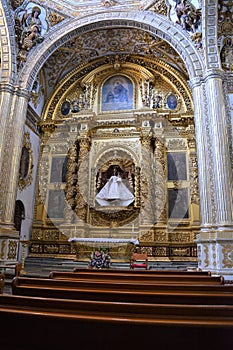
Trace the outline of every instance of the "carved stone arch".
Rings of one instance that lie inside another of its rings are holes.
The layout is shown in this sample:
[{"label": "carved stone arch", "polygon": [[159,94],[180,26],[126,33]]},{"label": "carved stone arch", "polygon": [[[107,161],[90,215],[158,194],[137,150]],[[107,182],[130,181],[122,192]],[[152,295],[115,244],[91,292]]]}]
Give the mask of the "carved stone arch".
[{"label": "carved stone arch", "polygon": [[[221,68],[221,63],[220,54],[218,48],[218,37],[216,34],[217,29],[218,13],[218,1],[209,1],[205,0],[204,3],[202,12],[203,14],[203,23],[205,23],[205,34],[203,37],[203,43],[204,55],[207,69],[216,68]],[[207,19],[208,16],[208,21]]]},{"label": "carved stone arch", "polygon": [[179,26],[173,23],[165,17],[152,12],[136,11],[119,11],[115,12],[102,12],[97,15],[93,14],[83,17],[61,22],[55,28],[51,30],[45,35],[45,39],[41,45],[30,52],[28,59],[18,78],[18,84],[22,85],[26,88],[30,90],[33,84],[35,78],[38,72],[49,57],[60,46],[79,34],[90,31],[94,29],[99,29],[109,27],[124,27],[140,29],[157,36],[167,42],[178,52],[185,63],[190,79],[199,76],[200,78],[203,74],[204,68],[200,54],[189,36],[184,31],[180,30]]},{"label": "carved stone arch", "polygon": [[111,158],[113,159],[113,154],[115,150],[127,155],[134,162],[135,166],[139,167],[140,165],[140,160],[137,154],[130,148],[126,146],[123,147],[116,143],[112,142],[111,144],[111,148],[109,148],[109,144],[107,145],[98,152],[93,159],[93,161],[92,165],[95,169],[99,169],[102,161],[106,161],[107,158],[108,160],[108,154],[111,154]]},{"label": "carved stone arch", "polygon": [[[103,76],[106,75],[106,77],[111,75],[112,74],[116,74],[117,70],[115,69],[114,64],[106,64],[102,65],[102,63],[98,68],[94,69],[89,73],[85,75],[85,76],[82,80],[81,84],[85,84],[86,82],[91,81],[95,76],[95,80],[99,81],[103,80]],[[151,80],[153,79],[153,74],[147,68],[135,63],[130,62],[129,64],[127,61],[121,64],[121,71],[134,72],[130,74],[134,77],[133,74],[136,72],[146,79]],[[73,73],[77,72],[77,69],[73,72]]]},{"label": "carved stone arch", "polygon": [[16,79],[17,67],[16,49],[15,48],[16,44],[14,38],[15,38],[14,25],[14,19],[12,15],[12,12],[9,5],[9,1],[5,0],[1,0],[0,5],[0,52],[2,65],[1,63],[0,68],[0,81],[7,83],[14,83]]}]

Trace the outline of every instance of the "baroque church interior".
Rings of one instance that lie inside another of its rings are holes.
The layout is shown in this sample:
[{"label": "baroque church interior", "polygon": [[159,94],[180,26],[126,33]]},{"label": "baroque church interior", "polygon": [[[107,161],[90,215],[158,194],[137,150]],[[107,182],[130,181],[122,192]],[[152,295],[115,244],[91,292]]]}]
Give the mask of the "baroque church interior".
[{"label": "baroque church interior", "polygon": [[21,261],[27,273],[27,266],[40,265],[50,268],[49,263],[70,262],[88,264],[92,253],[100,248],[109,253],[112,264],[128,264],[132,250],[148,254],[150,268],[158,266],[178,266],[195,267],[232,280],[233,270],[232,175],[233,37],[233,2],[221,0],[176,1],[172,0],[108,0],[52,1],[2,0],[0,6],[0,104],[1,108],[0,157],[0,265],[14,264]]}]

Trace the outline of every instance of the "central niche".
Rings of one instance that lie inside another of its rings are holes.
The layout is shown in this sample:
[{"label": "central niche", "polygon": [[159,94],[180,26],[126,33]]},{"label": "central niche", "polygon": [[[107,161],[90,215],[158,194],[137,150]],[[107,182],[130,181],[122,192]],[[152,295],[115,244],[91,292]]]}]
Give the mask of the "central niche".
[{"label": "central niche", "polygon": [[119,151],[119,155],[123,157],[115,158],[110,150],[108,153],[104,153],[96,166],[95,164],[97,170],[93,179],[93,184],[94,194],[93,199],[94,206],[90,208],[90,223],[99,226],[107,226],[112,225],[113,221],[115,226],[121,226],[131,222],[133,220],[139,215],[140,209],[139,193],[140,169],[129,156]]},{"label": "central niche", "polygon": [[123,169],[118,165],[112,165],[105,171],[99,171],[97,177],[97,183],[96,188],[98,192],[95,198],[96,203],[101,207],[104,206],[104,207],[109,206],[126,207],[134,202],[134,174],[132,174],[132,170],[130,169],[127,171]]},{"label": "central niche", "polygon": [[102,88],[102,111],[127,110],[133,109],[134,107],[133,85],[132,81],[128,77],[121,75],[115,75],[105,81]]}]

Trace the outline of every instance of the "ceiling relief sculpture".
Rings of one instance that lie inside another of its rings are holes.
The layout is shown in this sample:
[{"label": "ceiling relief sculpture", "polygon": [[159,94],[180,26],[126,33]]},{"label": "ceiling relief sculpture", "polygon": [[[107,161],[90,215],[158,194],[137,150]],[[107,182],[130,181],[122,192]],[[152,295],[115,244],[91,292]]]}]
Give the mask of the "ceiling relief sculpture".
[{"label": "ceiling relief sculpture", "polygon": [[[45,33],[58,23],[68,17],[78,17],[99,11],[107,11],[113,8],[118,8],[123,11],[133,9],[149,10],[165,16],[182,27],[186,31],[190,34],[192,39],[197,47],[201,49],[201,27],[200,29],[201,10],[193,5],[197,1],[174,1],[166,0],[137,2],[133,1],[118,1],[114,0],[106,1],[103,0],[99,1],[86,2],[79,1],[78,3],[71,1],[52,1],[47,4],[47,2],[12,1],[12,6],[15,11],[15,26],[16,40],[19,48],[18,57],[18,69],[22,68],[27,59],[28,53],[33,47],[39,44],[43,41]],[[110,36],[107,47],[105,47],[105,35],[102,31],[93,32],[94,35],[87,34],[77,38],[75,42],[66,45],[63,49],[67,54],[67,50],[81,49],[83,58],[98,56],[104,52],[98,52],[103,45],[105,49],[112,51],[118,40],[122,43],[119,51],[126,49],[122,47],[127,43],[132,45],[127,50],[132,53],[132,47],[134,48],[134,52],[155,55],[155,50],[159,55],[162,52],[154,48],[154,38],[150,37],[144,39],[137,36],[133,37],[134,29],[131,36],[129,32],[115,35],[113,30]],[[97,47],[92,50],[91,47],[95,41],[91,41],[92,39],[97,40],[97,45],[101,42],[101,46]],[[170,60],[172,60],[174,53],[170,53]],[[88,39],[87,45],[83,45],[86,41],[87,35]],[[65,12],[69,7],[70,13]],[[138,38],[140,44],[136,45]],[[61,50],[57,53],[60,57]],[[92,45],[87,46],[90,41]],[[36,15],[34,9],[37,9]],[[114,41],[111,40],[114,35]],[[142,49],[139,45],[143,45]],[[142,44],[145,40],[145,45]]]},{"label": "ceiling relief sculpture", "polygon": [[167,64],[169,64],[184,76],[187,78],[187,72],[184,63],[176,51],[168,44],[160,39],[140,30],[134,29],[125,29],[115,28],[117,29],[98,30],[78,36],[75,40],[71,40],[66,44],[58,48],[54,54],[48,59],[44,67],[44,71],[48,79],[48,85],[45,89],[49,92],[62,78],[73,70],[73,69],[87,65],[88,62],[92,62],[101,58],[118,54],[122,60],[123,55],[139,55],[146,58],[163,60]]}]

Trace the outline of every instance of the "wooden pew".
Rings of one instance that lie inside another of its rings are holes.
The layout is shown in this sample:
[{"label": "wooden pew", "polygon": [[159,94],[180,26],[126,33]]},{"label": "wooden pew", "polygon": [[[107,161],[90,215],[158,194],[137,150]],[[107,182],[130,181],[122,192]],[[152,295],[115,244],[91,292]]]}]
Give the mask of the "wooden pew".
[{"label": "wooden pew", "polygon": [[79,268],[74,268],[72,272],[76,272],[84,274],[92,272],[103,274],[104,273],[108,274],[109,273],[114,273],[118,274],[119,273],[123,274],[124,273],[128,274],[128,273],[136,275],[138,274],[149,275],[154,275],[152,274],[161,275],[173,274],[178,275],[195,275],[202,276],[206,275],[211,276],[211,271],[195,270],[196,271],[180,270],[176,269],[170,270],[139,270],[121,269],[117,268],[105,269],[99,269]]},{"label": "wooden pew", "polygon": [[5,284],[5,274],[4,273],[0,273],[0,294],[3,293],[4,288]]},{"label": "wooden pew", "polygon": [[[0,295],[0,310],[1,332],[5,335],[1,339],[1,348],[14,350],[49,349],[66,349],[73,348],[76,343],[77,348],[86,349],[94,348],[99,349],[126,349],[128,344],[135,349],[141,349],[142,346],[150,348],[152,339],[156,339],[156,346],[162,346],[166,349],[173,347],[176,343],[180,344],[179,349],[203,349],[207,345],[213,349],[216,345],[221,348],[229,347],[233,333],[233,306],[215,306],[217,307],[198,305],[166,305],[104,302],[94,301],[84,301],[23,297]],[[15,332],[12,337],[12,328]]]},{"label": "wooden pew", "polygon": [[[20,274],[21,269],[22,267],[22,263],[18,263],[20,262],[16,263],[12,263],[4,264],[0,264],[0,270],[2,270],[6,277],[6,275],[8,270],[13,270],[14,272],[13,271],[14,276],[19,276]],[[8,273],[9,275],[9,272]]]},{"label": "wooden pew", "polygon": [[16,295],[42,297],[68,299],[76,299],[95,300],[106,301],[129,302],[136,302],[169,304],[192,304],[219,305],[224,304],[229,305],[233,305],[233,287],[222,285],[214,286],[206,285],[174,285],[170,284],[148,285],[139,285],[139,288],[135,288],[136,285],[128,284],[120,284],[116,286],[111,283],[82,283],[75,281],[29,278],[15,277],[12,282],[12,294]]},{"label": "wooden pew", "polygon": [[224,280],[223,276],[196,275],[181,275],[173,273],[163,275],[159,274],[145,274],[141,273],[135,274],[130,271],[127,273],[121,273],[120,271],[117,273],[111,273],[111,271],[100,273],[102,272],[95,272],[98,270],[88,270],[90,271],[85,273],[73,272],[51,271],[48,278],[57,279],[88,280],[105,281],[110,281],[108,280],[117,281],[122,281],[142,283],[187,283],[210,284],[224,284]]},{"label": "wooden pew", "polygon": [[0,297],[0,310],[7,309],[16,308],[24,310],[36,311],[43,310],[58,314],[65,312],[70,315],[96,315],[101,314],[110,319],[117,316],[117,318],[122,320],[126,317],[137,317],[139,322],[144,319],[151,322],[159,316],[162,320],[168,316],[178,320],[180,317],[190,323],[195,322],[197,319],[200,323],[212,320],[212,322],[218,324],[222,322],[233,326],[233,305],[227,305],[223,306],[217,305],[214,308],[210,305],[204,305],[162,304],[164,305],[156,304],[134,303],[124,302],[120,303],[116,302],[81,300],[65,300],[53,298],[42,298],[24,297],[2,294]]},{"label": "wooden pew", "polygon": [[233,286],[231,285],[212,284],[180,283],[153,282],[143,283],[139,283],[136,281],[130,281],[114,280],[110,279],[106,280],[79,279],[79,280],[60,279],[38,278],[14,277],[12,284],[12,289],[16,286],[32,286],[57,287],[65,287],[73,289],[78,288],[90,288],[110,290],[122,290],[153,291],[191,291],[204,292],[208,291],[209,293],[214,292],[220,292],[224,293],[226,291],[233,292]]}]

